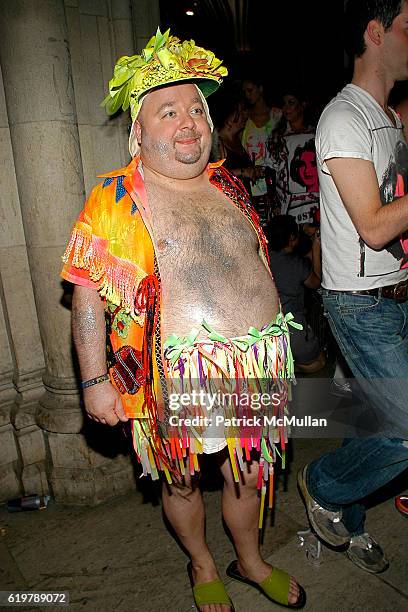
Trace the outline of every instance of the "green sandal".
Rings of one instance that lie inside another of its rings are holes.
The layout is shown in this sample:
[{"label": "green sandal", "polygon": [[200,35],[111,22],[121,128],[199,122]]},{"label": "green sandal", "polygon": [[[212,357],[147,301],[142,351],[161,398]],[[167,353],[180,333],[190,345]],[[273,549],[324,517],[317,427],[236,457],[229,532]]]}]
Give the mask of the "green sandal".
[{"label": "green sandal", "polygon": [[193,592],[194,600],[198,610],[199,610],[200,606],[215,604],[223,605],[221,604],[229,605],[231,608],[231,612],[235,612],[235,609],[222,581],[219,579],[209,582],[194,585],[192,574],[192,567],[190,562],[187,567],[187,569]]},{"label": "green sandal", "polygon": [[304,607],[306,600],[306,594],[303,588],[299,584],[299,595],[296,604],[290,604],[288,600],[290,577],[287,573],[277,568],[273,569],[267,578],[260,583],[251,580],[245,577],[239,572],[236,559],[230,563],[225,573],[231,578],[249,585],[255,588],[267,597],[271,601],[285,607],[297,609]]}]

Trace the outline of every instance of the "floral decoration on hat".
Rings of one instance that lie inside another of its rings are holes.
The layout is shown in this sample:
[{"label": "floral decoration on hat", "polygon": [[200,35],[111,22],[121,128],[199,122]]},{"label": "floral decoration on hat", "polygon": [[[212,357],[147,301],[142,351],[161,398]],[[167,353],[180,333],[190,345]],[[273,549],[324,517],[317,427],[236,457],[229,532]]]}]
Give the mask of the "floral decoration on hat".
[{"label": "floral decoration on hat", "polygon": [[141,96],[150,90],[168,84],[183,81],[194,81],[206,97],[215,91],[228,71],[222,64],[222,60],[217,59],[212,52],[196,45],[194,40],[181,42],[176,36],[170,36],[169,28],[163,35],[158,28],[155,36],[151,38],[146,46],[139,55],[121,57],[116,64],[113,77],[109,82],[109,93],[102,103],[110,115],[115,113],[120,109],[127,110],[130,105],[132,120],[136,119],[139,109],[139,103]]}]

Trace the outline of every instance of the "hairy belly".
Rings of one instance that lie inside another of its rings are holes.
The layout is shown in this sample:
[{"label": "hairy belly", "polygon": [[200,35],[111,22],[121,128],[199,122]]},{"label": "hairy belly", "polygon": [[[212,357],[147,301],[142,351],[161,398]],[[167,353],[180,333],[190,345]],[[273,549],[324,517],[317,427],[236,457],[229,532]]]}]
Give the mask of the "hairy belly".
[{"label": "hairy belly", "polygon": [[[150,203],[153,234],[162,284],[162,331],[165,338],[170,334],[185,335],[194,327],[199,327],[204,320],[225,336],[232,337],[246,334],[250,326],[261,327],[274,319],[278,309],[278,299],[274,283],[259,254],[259,242],[255,231],[248,220],[225,196],[209,185],[201,191],[180,196],[163,187],[148,185],[148,196]],[[207,333],[202,330],[201,338]]]},{"label": "hairy belly", "polygon": [[[182,269],[169,268],[165,265],[160,267],[162,282],[162,331],[165,339],[171,334],[185,335],[194,327],[199,327],[204,320],[226,337],[233,337],[246,334],[250,325],[259,328],[273,320],[278,310],[278,297],[272,278],[257,254],[239,268],[232,270],[227,267],[220,269],[214,269],[204,260],[200,265],[188,266]],[[200,337],[205,337],[205,330],[201,330]]]}]

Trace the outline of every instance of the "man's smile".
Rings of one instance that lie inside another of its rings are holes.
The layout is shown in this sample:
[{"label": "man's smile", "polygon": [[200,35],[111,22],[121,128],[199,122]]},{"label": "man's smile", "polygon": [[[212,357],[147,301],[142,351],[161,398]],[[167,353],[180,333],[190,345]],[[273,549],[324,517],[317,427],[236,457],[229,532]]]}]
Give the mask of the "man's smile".
[{"label": "man's smile", "polygon": [[197,137],[191,138],[193,137],[181,139],[177,139],[175,142],[178,144],[184,145],[188,145],[196,143],[199,139],[198,135]]}]

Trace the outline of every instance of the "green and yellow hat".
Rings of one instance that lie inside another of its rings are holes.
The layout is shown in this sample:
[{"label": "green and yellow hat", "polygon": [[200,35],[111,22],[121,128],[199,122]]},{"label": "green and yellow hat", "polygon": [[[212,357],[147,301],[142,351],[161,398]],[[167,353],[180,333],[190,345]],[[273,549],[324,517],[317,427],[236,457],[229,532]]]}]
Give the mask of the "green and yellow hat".
[{"label": "green and yellow hat", "polygon": [[139,55],[120,57],[114,69],[114,76],[109,82],[109,93],[102,103],[110,115],[116,113],[119,109],[126,110],[130,107],[132,122],[136,119],[140,109],[143,96],[151,90],[168,84],[189,81],[194,82],[205,98],[216,90],[228,72],[222,64],[222,60],[217,59],[212,52],[201,47],[196,46],[194,40],[181,42],[177,37],[171,36],[169,28],[163,35],[158,28],[155,36],[151,38],[146,46]]}]

